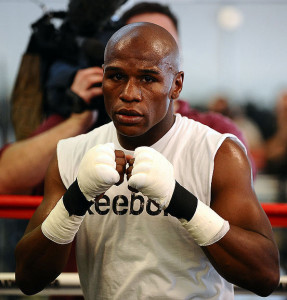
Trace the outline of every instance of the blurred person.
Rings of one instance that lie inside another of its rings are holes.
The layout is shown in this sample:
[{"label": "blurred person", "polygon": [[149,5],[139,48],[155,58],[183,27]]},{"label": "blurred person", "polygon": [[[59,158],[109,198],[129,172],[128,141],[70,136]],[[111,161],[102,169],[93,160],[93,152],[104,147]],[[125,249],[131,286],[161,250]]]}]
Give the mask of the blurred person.
[{"label": "blurred person", "polygon": [[276,120],[274,111],[273,111],[269,108],[265,108],[254,103],[260,103],[260,101],[252,99],[247,99],[246,103],[244,106],[244,111],[248,118],[252,120],[258,127],[260,131],[264,141],[268,140],[272,135],[274,135],[276,128]]},{"label": "blurred person", "polygon": [[265,145],[266,161],[266,166],[265,171],[270,174],[278,175],[278,176],[287,179],[287,90],[283,90],[279,95],[277,100],[275,109],[276,121],[276,130],[273,136],[272,136],[267,140]]},{"label": "blurred person", "polygon": [[[70,117],[65,119],[59,115],[51,115],[33,134],[30,138],[5,145],[0,152],[0,194],[22,194],[43,195],[43,180],[49,163],[56,148],[57,143],[61,139],[84,133],[91,129],[97,119],[97,112],[86,110],[81,113],[72,113]],[[72,92],[81,96],[82,101],[89,103],[90,99],[96,95],[102,94],[102,87],[95,87],[91,88],[90,85],[101,82],[103,74],[102,69],[98,67],[94,67],[78,71],[71,88]]]},{"label": "blurred person", "polygon": [[239,105],[235,105],[231,103],[229,97],[223,94],[218,94],[212,97],[207,106],[208,110],[216,113],[221,114],[229,118],[234,122],[241,132],[243,136],[250,155],[252,161],[257,173],[263,170],[265,166],[264,140],[259,127],[253,120],[246,115],[244,108]]},{"label": "blurred person", "polygon": [[50,165],[46,178],[44,199],[30,221],[24,236],[18,244],[16,250],[16,281],[23,292],[29,295],[39,292],[62,272],[73,241],[76,235],[77,260],[82,288],[86,299],[234,299],[233,283],[262,296],[267,296],[277,287],[279,279],[279,259],[270,224],[254,193],[250,166],[244,146],[234,135],[220,133],[203,124],[174,113],[173,101],[178,98],[183,86],[184,73],[180,69],[178,45],[165,28],[151,23],[133,23],[123,27],[113,35],[106,46],[104,67],[103,90],[106,108],[112,122],[95,129],[87,134],[63,140],[58,144],[57,153]]},{"label": "blurred person", "polygon": [[238,106],[234,106],[232,116],[231,118],[241,131],[246,141],[247,146],[249,150],[250,155],[254,162],[257,172],[262,173],[265,167],[266,162],[264,149],[265,147],[265,142],[263,136],[259,127],[252,119],[247,116],[245,112],[243,107]]},{"label": "blurred person", "polygon": [[227,96],[220,94],[219,95],[215,95],[212,99],[208,104],[208,110],[213,112],[221,114],[227,117],[232,118],[233,116],[232,110],[230,106],[230,102]]}]

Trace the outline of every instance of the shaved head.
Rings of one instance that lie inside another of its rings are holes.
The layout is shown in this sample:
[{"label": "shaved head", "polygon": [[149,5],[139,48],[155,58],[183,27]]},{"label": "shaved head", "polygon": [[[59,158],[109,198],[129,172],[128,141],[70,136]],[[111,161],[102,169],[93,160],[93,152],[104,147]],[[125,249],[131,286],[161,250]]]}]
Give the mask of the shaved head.
[{"label": "shaved head", "polygon": [[135,58],[148,59],[150,60],[153,56],[156,60],[161,59],[170,72],[176,73],[179,71],[180,61],[179,49],[176,41],[170,33],[162,27],[152,23],[140,22],[142,23],[135,23],[127,25],[118,30],[110,39],[105,50],[104,64],[110,63],[111,60],[119,58],[124,58],[124,56],[134,56]]},{"label": "shaved head", "polygon": [[179,71],[180,64],[178,47],[176,42],[172,35],[164,28],[152,23],[140,22],[127,25],[118,30],[110,39],[106,47],[103,67],[104,71],[103,84],[102,84],[106,110],[113,121],[116,128],[121,145],[127,149],[134,149],[138,146],[143,145],[151,145],[162,137],[172,126],[175,120],[173,109],[173,101],[178,98],[182,88],[184,75],[183,71]]}]

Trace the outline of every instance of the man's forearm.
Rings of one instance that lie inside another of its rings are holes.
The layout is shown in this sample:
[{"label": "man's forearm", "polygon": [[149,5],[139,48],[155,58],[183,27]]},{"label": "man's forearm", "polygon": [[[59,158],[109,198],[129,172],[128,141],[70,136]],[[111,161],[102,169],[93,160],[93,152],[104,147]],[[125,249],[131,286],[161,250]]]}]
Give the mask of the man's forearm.
[{"label": "man's forearm", "polygon": [[57,277],[63,270],[67,262],[72,244],[62,245],[56,244],[44,237],[39,226],[33,231],[25,236],[19,243],[16,248],[15,254],[16,256],[16,280],[18,285],[23,292],[28,295],[34,294],[40,291]]}]

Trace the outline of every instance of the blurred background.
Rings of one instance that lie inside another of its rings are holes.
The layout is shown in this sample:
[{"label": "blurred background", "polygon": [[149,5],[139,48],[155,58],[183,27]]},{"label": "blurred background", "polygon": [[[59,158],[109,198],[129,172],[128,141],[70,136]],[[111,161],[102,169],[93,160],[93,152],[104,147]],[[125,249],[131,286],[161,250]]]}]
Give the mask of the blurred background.
[{"label": "blurred background", "polygon": [[[268,140],[277,133],[278,127],[276,120],[279,112],[283,113],[283,129],[287,142],[287,39],[285,35],[287,30],[287,0],[159,0],[155,2],[168,4],[179,20],[180,45],[182,54],[182,68],[185,72],[184,87],[181,97],[199,111],[215,111],[233,119],[244,134],[257,170],[257,174],[254,184],[260,203],[286,203],[287,187],[286,180],[287,169],[273,170],[266,169],[266,163],[262,155]],[[0,0],[0,147],[16,140],[11,120],[11,96],[23,55],[27,48],[32,32],[31,25],[49,11],[66,11],[69,0]],[[282,275],[286,274],[286,229],[278,226],[274,230],[280,249],[282,264]],[[113,17],[115,22],[126,9],[141,1],[129,0],[118,9]],[[6,227],[1,233],[3,241],[9,234]],[[59,20],[53,19],[53,23],[56,28],[61,25]],[[278,108],[278,102],[282,100],[286,104]],[[256,299],[249,295],[241,299]],[[0,273],[2,265],[0,256]],[[284,164],[287,156],[286,151]]]},{"label": "blurred background", "polygon": [[[214,95],[220,93],[227,95],[231,102],[237,104],[254,103],[262,108],[273,109],[275,100],[280,90],[287,86],[287,61],[286,57],[287,41],[285,34],[287,26],[287,2],[283,0],[242,0],[238,1],[202,0],[160,0],[160,2],[169,4],[180,20],[180,30],[183,61],[183,68],[185,72],[185,81],[182,96],[193,105],[202,106],[210,102]],[[26,48],[31,32],[30,25],[42,15],[43,9],[54,10],[66,10],[68,0],[0,0],[0,91],[2,140],[13,139],[13,136],[7,134],[8,102],[18,69],[21,57]],[[140,1],[130,0],[119,10],[118,15],[127,7],[131,6]]]}]

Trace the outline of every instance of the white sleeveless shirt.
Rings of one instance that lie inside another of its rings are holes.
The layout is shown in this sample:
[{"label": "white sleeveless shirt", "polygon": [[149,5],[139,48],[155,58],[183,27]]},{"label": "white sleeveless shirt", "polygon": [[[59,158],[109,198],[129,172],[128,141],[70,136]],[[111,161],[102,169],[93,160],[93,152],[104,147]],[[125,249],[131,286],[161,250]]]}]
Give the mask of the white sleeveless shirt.
[{"label": "white sleeveless shirt", "polygon": [[[233,285],[221,277],[213,267],[202,250],[193,240],[177,219],[159,210],[153,203],[140,193],[132,194],[127,187],[126,179],[120,186],[112,186],[105,194],[99,205],[91,207],[93,214],[87,214],[77,234],[76,247],[77,261],[81,285],[86,299],[116,300],[155,299],[173,300],[194,299],[219,299],[230,300],[234,298]],[[240,141],[234,136],[230,134],[223,135],[204,125],[177,114],[175,124],[160,140],[151,147],[162,153],[174,166],[176,180],[206,205],[210,206],[211,192],[211,184],[214,166],[214,158],[218,149],[227,137],[234,139],[244,148]],[[60,141],[57,148],[59,171],[63,182],[67,189],[76,178],[79,164],[86,151],[97,144],[113,142],[116,149],[122,150],[127,154],[134,154],[122,148],[118,142],[116,130],[113,123],[109,123],[86,134]]]}]

